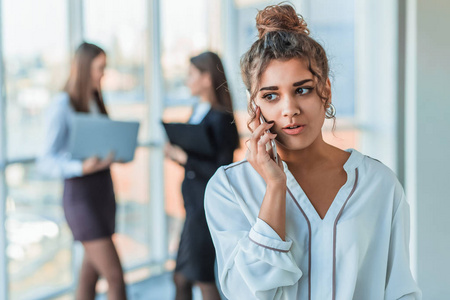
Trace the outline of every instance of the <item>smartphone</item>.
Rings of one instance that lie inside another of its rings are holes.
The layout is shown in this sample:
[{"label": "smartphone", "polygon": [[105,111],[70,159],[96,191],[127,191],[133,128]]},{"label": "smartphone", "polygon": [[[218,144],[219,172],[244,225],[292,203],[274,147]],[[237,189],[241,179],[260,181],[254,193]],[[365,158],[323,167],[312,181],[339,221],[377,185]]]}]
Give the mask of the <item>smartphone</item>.
[{"label": "smartphone", "polygon": [[[270,141],[271,142],[266,144],[266,150],[274,161],[278,164],[278,160],[277,149],[275,140],[271,139]],[[261,124],[266,122],[265,118],[263,116],[261,112],[260,115],[260,120]],[[256,111],[256,105],[257,104],[253,103],[253,106]],[[270,133],[270,129],[265,132]]]}]

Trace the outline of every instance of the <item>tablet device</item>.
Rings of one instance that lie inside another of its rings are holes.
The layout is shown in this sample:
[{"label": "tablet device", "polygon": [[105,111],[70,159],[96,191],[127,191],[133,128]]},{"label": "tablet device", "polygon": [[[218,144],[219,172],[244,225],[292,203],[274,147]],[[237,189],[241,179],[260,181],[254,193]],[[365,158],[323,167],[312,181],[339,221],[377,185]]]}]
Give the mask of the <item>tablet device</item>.
[{"label": "tablet device", "polygon": [[69,142],[69,152],[73,159],[83,160],[96,155],[100,159],[104,159],[111,152],[115,152],[114,161],[119,162],[128,162],[133,160],[135,151],[137,144],[137,138],[139,126],[139,122],[134,122],[114,121],[104,116],[95,115],[83,113],[75,113],[71,120],[72,124]]},{"label": "tablet device", "polygon": [[208,132],[207,127],[201,124],[173,123],[166,123],[162,122],[170,142],[171,143],[180,147],[187,152],[205,156],[213,157],[215,153],[211,138]]}]

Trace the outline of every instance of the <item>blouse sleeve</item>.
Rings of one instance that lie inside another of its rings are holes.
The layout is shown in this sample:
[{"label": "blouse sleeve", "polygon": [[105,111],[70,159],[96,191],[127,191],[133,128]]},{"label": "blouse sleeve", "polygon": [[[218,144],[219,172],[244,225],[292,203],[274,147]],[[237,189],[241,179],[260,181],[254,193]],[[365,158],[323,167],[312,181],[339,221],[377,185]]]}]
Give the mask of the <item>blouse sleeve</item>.
[{"label": "blouse sleeve", "polygon": [[237,202],[223,167],[217,171],[208,184],[205,196],[205,210],[208,224],[216,250],[219,278],[223,293],[230,299],[280,299],[283,293],[283,287],[296,285],[302,274],[293,257],[291,250],[292,242],[287,236],[284,242],[273,229],[262,220],[258,219],[252,224],[245,215],[244,210]]},{"label": "blouse sleeve", "polygon": [[38,167],[41,172],[52,178],[69,178],[78,176],[82,176],[82,161],[71,159],[65,149],[67,146],[69,135],[68,137],[69,132],[66,108],[64,105],[63,101],[59,101],[53,104],[49,109],[46,116],[46,132],[43,150],[38,160]]},{"label": "blouse sleeve", "polygon": [[410,229],[409,218],[410,214],[409,210],[409,206],[402,191],[401,199],[397,209],[394,215],[392,225],[389,251],[385,297],[386,300],[417,300],[422,299],[422,294],[411,274],[409,259],[409,249]]}]

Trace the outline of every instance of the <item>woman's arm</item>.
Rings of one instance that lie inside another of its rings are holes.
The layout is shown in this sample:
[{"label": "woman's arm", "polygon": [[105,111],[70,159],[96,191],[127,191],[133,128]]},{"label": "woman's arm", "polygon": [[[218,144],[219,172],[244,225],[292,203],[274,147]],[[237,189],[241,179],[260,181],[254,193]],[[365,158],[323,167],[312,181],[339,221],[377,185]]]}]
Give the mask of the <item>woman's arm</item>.
[{"label": "woman's arm", "polygon": [[51,105],[46,115],[46,133],[42,152],[38,160],[38,167],[43,173],[53,178],[63,177],[67,178],[79,176],[83,175],[83,166],[82,161],[70,159],[64,148],[67,147],[69,130],[68,126],[69,118],[67,103],[65,103],[64,99],[56,99]]},{"label": "woman's arm", "polygon": [[253,123],[255,129],[248,144],[247,159],[254,169],[259,173],[266,183],[267,186],[265,196],[260,209],[259,217],[273,228],[283,240],[285,239],[286,215],[286,175],[283,169],[281,159],[278,164],[270,157],[266,149],[266,144],[276,137],[276,134],[266,132],[273,126],[273,123],[260,123],[259,118],[261,112],[259,107],[256,108],[256,117]]},{"label": "woman's arm", "polygon": [[97,172],[109,168],[114,159],[114,154],[110,153],[105,159],[101,160],[96,157],[89,158],[84,161],[70,159],[67,149],[70,131],[69,125],[70,119],[69,106],[65,99],[61,98],[56,100],[49,109],[46,116],[46,132],[43,150],[38,160],[38,167],[43,173],[52,178],[67,178],[76,177]]},{"label": "woman's arm", "polygon": [[385,297],[386,300],[419,300],[423,298],[421,292],[413,278],[410,270],[409,255],[409,238],[410,228],[409,221],[410,215],[409,210],[409,206],[405,198],[403,190],[402,191],[401,199],[394,215],[391,230],[391,235],[389,251]]},{"label": "woman's arm", "polygon": [[297,265],[291,252],[292,241],[286,237],[284,242],[270,225],[250,212],[245,202],[251,199],[241,199],[234,194],[223,166],[216,173],[209,182],[205,194],[205,208],[208,225],[216,250],[219,278],[223,292],[228,299],[280,299],[284,292],[284,288],[288,287],[295,290],[302,273]]}]

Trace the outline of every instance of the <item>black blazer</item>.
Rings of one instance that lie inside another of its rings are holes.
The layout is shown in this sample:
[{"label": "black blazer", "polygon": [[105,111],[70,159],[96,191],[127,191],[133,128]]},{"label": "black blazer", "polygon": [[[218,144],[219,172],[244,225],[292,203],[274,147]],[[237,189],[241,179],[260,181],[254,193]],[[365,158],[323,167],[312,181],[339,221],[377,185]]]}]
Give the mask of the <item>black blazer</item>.
[{"label": "black blazer", "polygon": [[220,166],[229,164],[233,162],[233,155],[234,151],[239,145],[239,138],[237,128],[235,124],[233,115],[216,109],[212,108],[204,118],[200,124],[206,126],[215,150],[215,155],[212,157],[206,157],[188,152],[188,158],[185,166],[185,180],[202,180],[206,183]]}]

